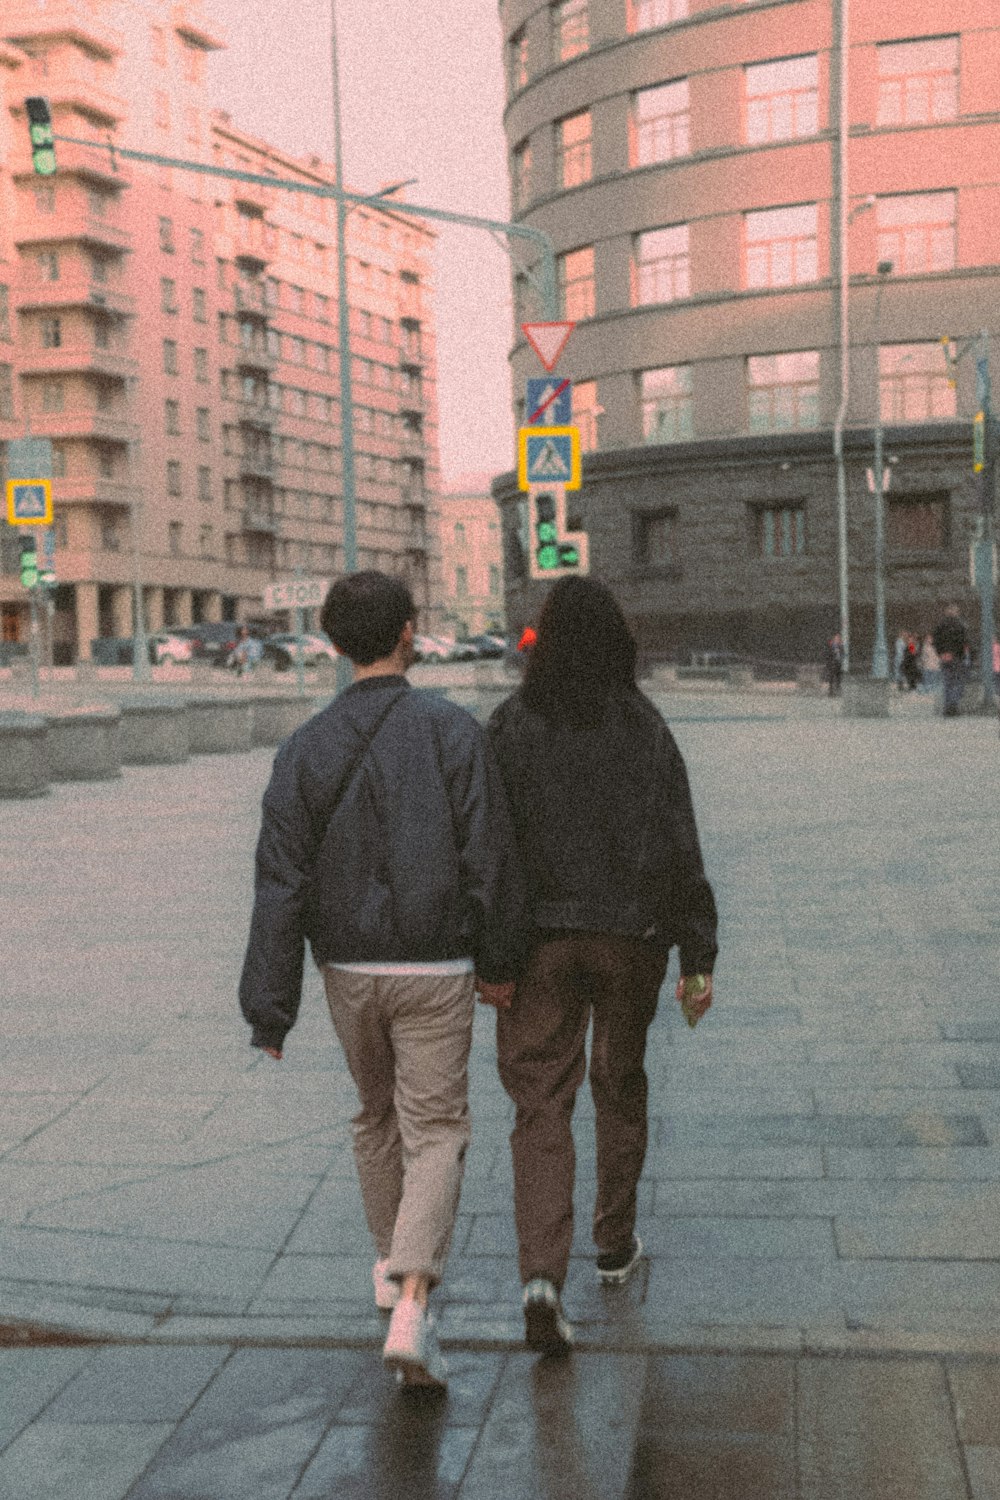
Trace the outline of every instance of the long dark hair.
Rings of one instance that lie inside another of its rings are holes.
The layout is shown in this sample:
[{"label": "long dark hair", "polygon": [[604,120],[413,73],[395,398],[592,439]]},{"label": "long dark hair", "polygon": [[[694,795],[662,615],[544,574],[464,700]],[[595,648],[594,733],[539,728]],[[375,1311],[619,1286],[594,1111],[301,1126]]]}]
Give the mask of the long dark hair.
[{"label": "long dark hair", "polygon": [[637,646],[616,598],[604,584],[588,578],[570,577],[559,580],[550,591],[539,618],[537,643],[533,647],[521,694],[528,707],[553,721],[580,728],[597,726],[604,715],[610,694],[635,688]]}]

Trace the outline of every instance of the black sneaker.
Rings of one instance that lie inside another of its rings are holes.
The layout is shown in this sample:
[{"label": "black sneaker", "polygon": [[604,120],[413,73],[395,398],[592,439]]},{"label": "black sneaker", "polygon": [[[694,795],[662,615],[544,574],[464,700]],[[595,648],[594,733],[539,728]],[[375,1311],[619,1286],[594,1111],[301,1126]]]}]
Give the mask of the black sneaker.
[{"label": "black sneaker", "polygon": [[532,1351],[547,1355],[561,1355],[570,1352],[573,1340],[573,1331],[562,1312],[559,1294],[552,1282],[542,1278],[535,1278],[525,1286],[523,1301],[527,1345]]},{"label": "black sneaker", "polygon": [[599,1255],[597,1259],[597,1270],[600,1281],[606,1285],[617,1285],[624,1284],[637,1266],[643,1254],[643,1245],[641,1239],[635,1235],[629,1248],[623,1251],[607,1252]]}]

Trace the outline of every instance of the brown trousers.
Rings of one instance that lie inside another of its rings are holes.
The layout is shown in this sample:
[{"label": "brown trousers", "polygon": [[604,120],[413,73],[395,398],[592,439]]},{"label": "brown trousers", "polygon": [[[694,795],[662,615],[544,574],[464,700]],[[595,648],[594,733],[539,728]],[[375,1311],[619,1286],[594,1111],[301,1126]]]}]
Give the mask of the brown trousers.
[{"label": "brown trousers", "polygon": [[606,933],[543,933],[509,1011],[498,1012],[497,1037],[499,1071],[503,1085],[517,1107],[512,1140],[515,1212],[522,1283],[544,1276],[561,1289],[565,1281],[573,1237],[574,1142],[571,1125],[575,1096],[586,1071],[585,1044],[589,1021],[594,1016],[589,1079],[595,1106],[597,1194],[592,1234],[599,1253],[628,1248],[635,1227],[637,1187],[647,1148],[647,1082],[644,1066],[646,1038],[666,971],[666,954],[641,941]]}]

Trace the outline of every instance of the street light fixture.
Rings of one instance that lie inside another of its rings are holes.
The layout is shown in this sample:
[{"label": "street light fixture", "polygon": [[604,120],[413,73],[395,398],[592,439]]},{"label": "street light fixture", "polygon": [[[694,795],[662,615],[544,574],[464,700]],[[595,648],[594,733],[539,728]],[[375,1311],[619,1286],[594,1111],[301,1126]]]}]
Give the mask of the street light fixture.
[{"label": "street light fixture", "polygon": [[878,282],[876,291],[873,335],[874,349],[876,417],[874,435],[874,486],[875,508],[874,545],[875,597],[875,635],[871,674],[873,679],[886,680],[889,675],[888,649],[886,631],[884,504],[885,476],[883,461],[883,434],[880,369],[881,299],[886,279],[895,268],[892,260],[881,260],[877,265]]}]

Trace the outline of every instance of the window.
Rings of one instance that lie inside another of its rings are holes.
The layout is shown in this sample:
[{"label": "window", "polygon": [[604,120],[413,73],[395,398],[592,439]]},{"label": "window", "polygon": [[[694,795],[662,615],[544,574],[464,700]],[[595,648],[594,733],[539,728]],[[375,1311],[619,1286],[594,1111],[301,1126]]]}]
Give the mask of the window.
[{"label": "window", "polygon": [[210,412],[208,408],[197,408],[196,415],[196,427],[198,439],[204,442],[209,442],[211,439]]},{"label": "window", "polygon": [[94,219],[103,221],[107,219],[108,210],[111,194],[91,186],[87,191],[88,212]]},{"label": "window", "polygon": [[633,306],[666,302],[690,296],[689,234],[687,225],[678,225],[645,232],[635,236],[633,274]]},{"label": "window", "polygon": [[658,27],[685,18],[689,12],[688,0],[633,0],[630,10],[629,30],[635,32]]},{"label": "window", "polygon": [[805,508],[801,504],[771,507],[755,507],[755,517],[756,543],[758,554],[767,557],[785,557],[802,555],[805,551]]},{"label": "window", "polygon": [[0,420],[10,421],[14,420],[13,381],[13,370],[10,364],[2,363],[0,367]]},{"label": "window", "polygon": [[466,566],[457,566],[455,570],[455,592],[458,597],[467,597],[468,593],[468,571]]},{"label": "window", "polygon": [[572,423],[579,429],[581,452],[595,451],[598,446],[597,425],[598,412],[596,380],[573,382],[571,395],[572,409]]},{"label": "window", "polygon": [[185,110],[186,138],[191,144],[199,144],[201,139],[201,118],[200,111],[193,107],[189,107]]},{"label": "window", "polygon": [[152,54],[154,63],[159,66],[167,66],[167,54],[166,35],[163,27],[153,25],[152,30]]},{"label": "window", "polygon": [[558,62],[568,60],[587,51],[589,43],[588,0],[557,0],[551,7],[552,30],[554,47],[554,60]]},{"label": "window", "polygon": [[178,557],[182,555],[182,542],[183,530],[181,522],[177,521],[168,523],[168,547],[170,556]]},{"label": "window", "polygon": [[96,317],[93,323],[94,344],[97,349],[108,350],[111,346],[111,319],[104,317]]},{"label": "window", "polygon": [[884,197],[877,199],[877,260],[892,261],[895,274],[915,274],[953,269],[956,263],[956,193],[942,192]]},{"label": "window", "polygon": [[200,501],[211,501],[212,497],[211,478],[211,471],[209,467],[205,466],[198,466],[197,473],[198,497]]},{"label": "window", "polygon": [[57,317],[49,317],[42,320],[41,327],[41,345],[46,348],[58,348],[62,346],[61,327],[61,319]]},{"label": "window", "polygon": [[512,152],[512,175],[513,203],[515,210],[524,207],[529,200],[532,156],[530,142],[525,139]]},{"label": "window", "polygon": [[193,361],[195,378],[199,383],[207,383],[209,379],[207,350],[204,348],[195,348]]},{"label": "window", "polygon": [[959,40],[957,35],[904,42],[883,44],[878,47],[878,103],[876,121],[877,125],[911,125],[955,118],[958,113]]},{"label": "window", "polygon": [[53,250],[42,250],[37,257],[37,263],[39,276],[41,280],[53,282],[60,279],[60,260],[58,252]]},{"label": "window", "polygon": [[692,402],[692,378],[690,365],[650,369],[641,372],[640,381],[643,434],[644,442],[661,444],[691,440],[694,436]]},{"label": "window", "polygon": [[745,238],[745,285],[749,288],[770,287],[811,282],[817,280],[817,209],[815,203],[791,207],[748,212],[744,214]]},{"label": "window", "polygon": [[46,379],[41,382],[42,411],[52,413],[58,413],[64,411],[65,391],[64,382],[60,379]]},{"label": "window", "polygon": [[56,195],[54,183],[45,183],[35,186],[34,193],[36,212],[41,215],[50,215],[55,213],[56,205]]},{"label": "window", "polygon": [[169,253],[174,253],[175,248],[173,219],[167,217],[159,217],[159,245],[162,252]]},{"label": "window", "polygon": [[197,85],[203,81],[204,71],[204,52],[196,46],[186,43],[183,53],[183,68],[185,79],[190,83]]},{"label": "window", "polygon": [[53,521],[53,527],[55,535],[55,546],[60,549],[68,548],[69,543],[67,515],[62,511],[54,510]]},{"label": "window", "polygon": [[639,166],[660,162],[687,155],[690,150],[690,123],[688,82],[687,78],[637,91],[633,96],[632,121],[632,166]]},{"label": "window", "polygon": [[528,44],[526,28],[522,26],[510,39],[508,46],[508,88],[511,95],[526,86],[529,77],[528,68]]},{"label": "window", "polygon": [[192,294],[193,316],[194,320],[201,323],[207,323],[206,295],[204,290],[196,287],[192,289]]},{"label": "window", "polygon": [[178,348],[175,340],[165,339],[163,343],[163,364],[164,374],[173,375],[178,375]]},{"label": "window", "polygon": [[161,288],[161,311],[166,313],[175,314],[179,311],[176,296],[176,282],[169,278],[161,278],[160,284]]},{"label": "window", "polygon": [[165,402],[165,430],[168,435],[180,435],[180,401],[170,399]]},{"label": "window", "polygon": [[927,493],[887,496],[886,528],[889,547],[901,550],[918,551],[947,549],[950,545],[950,497],[946,491]]},{"label": "window", "polygon": [[100,522],[100,535],[101,549],[110,552],[120,552],[122,537],[118,518],[113,512],[105,510],[101,513]]},{"label": "window", "polygon": [[745,123],[745,140],[753,144],[815,135],[818,129],[818,57],[815,54],[746,66],[744,70],[746,108]]},{"label": "window", "polygon": [[664,570],[677,566],[677,515],[673,509],[654,512],[637,514],[633,516],[634,560],[640,568],[656,571]]},{"label": "window", "polygon": [[819,355],[816,350],[762,356],[750,356],[747,361],[749,420],[750,431],[756,433],[811,429],[819,424]]},{"label": "window", "polygon": [[114,450],[109,444],[100,444],[97,451],[99,477],[111,479],[115,477],[115,455]]},{"label": "window", "polygon": [[102,284],[108,282],[108,261],[106,257],[100,255],[92,254],[90,257],[90,266],[91,276],[94,282]]},{"label": "window", "polygon": [[586,247],[559,256],[557,262],[561,317],[577,321],[593,317],[595,310],[594,247]]},{"label": "window", "polygon": [[191,261],[196,264],[204,264],[204,234],[202,230],[197,228],[190,228],[190,249]]},{"label": "window", "polygon": [[182,493],[181,478],[181,465],[179,461],[171,460],[166,464],[167,478],[167,493],[172,496],[178,496]]},{"label": "window", "polygon": [[495,564],[489,564],[489,592],[491,596],[496,596],[500,594],[501,590],[501,579],[499,566]]},{"label": "window", "polygon": [[589,180],[592,172],[591,121],[590,110],[584,110],[558,122],[556,127],[558,134],[562,187],[569,188],[579,185]]},{"label": "window", "polygon": [[111,381],[101,380],[95,384],[95,406],[98,411],[107,413],[113,411],[115,407],[115,386]]},{"label": "window", "polygon": [[51,456],[52,478],[66,478],[67,470],[67,452],[65,443],[59,442],[53,442],[51,446]]},{"label": "window", "polygon": [[464,548],[466,544],[466,533],[464,523],[456,523],[454,527],[454,541],[456,547]]},{"label": "window", "polygon": [[164,130],[170,130],[170,101],[169,96],[164,90],[157,90],[154,97],[154,122],[157,127]]},{"label": "window", "polygon": [[949,381],[950,372],[940,342],[881,346],[879,353],[879,381],[882,419],[886,423],[905,423],[949,419],[956,415],[956,391]]},{"label": "window", "polygon": [[5,284],[0,284],[0,341],[11,342],[12,338],[10,316],[9,287]]}]

